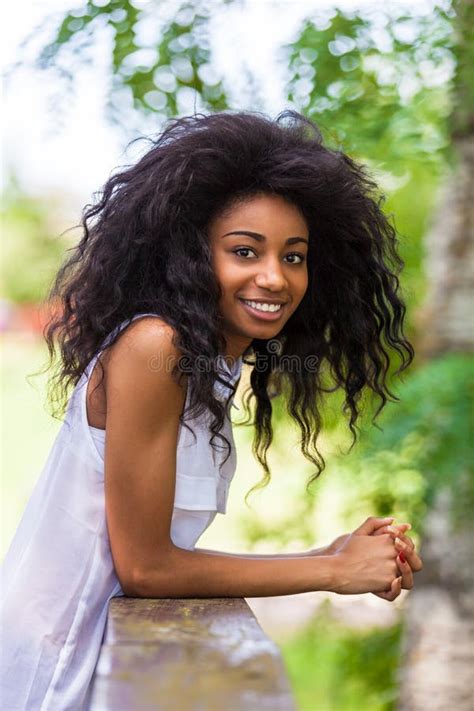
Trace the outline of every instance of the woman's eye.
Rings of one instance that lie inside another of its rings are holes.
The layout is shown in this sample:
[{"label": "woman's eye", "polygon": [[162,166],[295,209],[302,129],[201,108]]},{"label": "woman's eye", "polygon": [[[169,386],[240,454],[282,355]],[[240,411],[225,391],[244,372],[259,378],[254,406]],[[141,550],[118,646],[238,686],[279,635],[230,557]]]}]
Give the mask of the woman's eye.
[{"label": "woman's eye", "polygon": [[234,253],[240,255],[238,256],[243,256],[243,258],[248,258],[245,254],[243,255],[238,253],[244,252],[248,253],[253,254],[253,250],[247,247],[241,247],[243,248],[238,248],[235,250],[233,250]]},{"label": "woman's eye", "polygon": [[[254,251],[248,247],[242,247],[234,250],[233,249],[233,253],[245,259],[252,258],[252,255],[256,256]],[[305,255],[298,253],[291,253],[285,256],[287,260],[289,258],[289,264],[302,264],[305,260]]]},{"label": "woman's eye", "polygon": [[299,261],[290,261],[291,264],[299,264],[305,261],[305,256],[302,254],[296,253],[292,253],[286,256],[288,257],[295,258]]}]

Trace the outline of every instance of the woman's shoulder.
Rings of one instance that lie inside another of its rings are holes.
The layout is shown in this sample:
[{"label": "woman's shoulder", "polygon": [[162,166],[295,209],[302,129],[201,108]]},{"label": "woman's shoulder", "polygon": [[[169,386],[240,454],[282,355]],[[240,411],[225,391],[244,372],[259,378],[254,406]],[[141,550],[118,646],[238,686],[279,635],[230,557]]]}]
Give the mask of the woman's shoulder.
[{"label": "woman's shoulder", "polygon": [[142,355],[148,356],[153,354],[157,349],[161,351],[165,350],[170,354],[178,355],[178,348],[175,346],[177,331],[171,326],[161,317],[146,314],[146,315],[135,317],[129,324],[122,327],[119,333],[107,350],[110,356],[114,353],[119,353],[122,357],[127,350],[137,356]]},{"label": "woman's shoulder", "polygon": [[[159,380],[167,378],[177,363],[181,354],[176,344],[176,330],[160,317],[146,315],[135,319],[121,331],[114,343],[107,349],[106,362],[107,375],[117,382],[122,378],[132,376],[136,379],[136,384]],[[160,372],[162,377],[155,378]]]},{"label": "woman's shoulder", "polygon": [[145,316],[133,321],[122,331],[117,339],[110,347],[107,360],[105,386],[107,401],[108,418],[112,407],[135,407],[130,403],[135,402],[143,415],[148,409],[153,417],[156,403],[165,401],[172,410],[176,407],[178,415],[182,408],[182,400],[186,396],[187,386],[186,378],[180,378],[178,383],[173,373],[179,361],[180,352],[174,342],[175,330],[161,318],[150,316]]},{"label": "woman's shoulder", "polygon": [[160,317],[145,315],[122,325],[110,344],[100,352],[99,358],[103,372],[103,377],[99,368],[94,368],[90,376],[91,386],[87,392],[87,408],[89,424],[105,430],[111,405],[118,397],[118,402],[132,401],[134,396],[140,393],[141,403],[147,398],[160,398],[164,394],[169,400],[175,399],[179,405],[186,392],[186,380],[177,383],[171,375],[180,354],[174,342],[175,330]]},{"label": "woman's shoulder", "polygon": [[138,314],[121,332],[119,338],[123,338],[126,340],[131,338],[137,343],[146,343],[160,338],[163,340],[171,340],[176,334],[176,330],[160,316],[155,316],[151,314],[146,314],[142,315]]}]

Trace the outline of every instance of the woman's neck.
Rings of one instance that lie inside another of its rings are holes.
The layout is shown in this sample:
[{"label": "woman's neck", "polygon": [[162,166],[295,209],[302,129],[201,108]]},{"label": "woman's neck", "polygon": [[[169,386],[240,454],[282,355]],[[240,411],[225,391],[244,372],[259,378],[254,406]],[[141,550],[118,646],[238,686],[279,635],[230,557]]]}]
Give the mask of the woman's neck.
[{"label": "woman's neck", "polygon": [[237,337],[225,337],[225,346],[223,356],[229,363],[231,365],[237,361],[249,348],[252,342],[252,339]]}]

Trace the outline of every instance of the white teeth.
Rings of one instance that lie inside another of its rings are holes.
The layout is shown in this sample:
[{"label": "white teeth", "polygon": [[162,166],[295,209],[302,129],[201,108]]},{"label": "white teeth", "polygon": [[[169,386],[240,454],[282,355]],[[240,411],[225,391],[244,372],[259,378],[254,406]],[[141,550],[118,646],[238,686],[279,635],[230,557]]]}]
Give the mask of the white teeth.
[{"label": "white teeth", "polygon": [[244,300],[244,303],[258,310],[265,311],[276,312],[280,310],[283,304],[274,304],[262,303],[251,301]]}]

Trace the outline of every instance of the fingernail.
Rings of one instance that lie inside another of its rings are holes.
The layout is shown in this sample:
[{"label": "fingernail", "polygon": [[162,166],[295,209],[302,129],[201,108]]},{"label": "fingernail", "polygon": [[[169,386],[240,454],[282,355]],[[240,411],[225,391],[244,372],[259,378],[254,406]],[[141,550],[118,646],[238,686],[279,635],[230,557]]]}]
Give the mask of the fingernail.
[{"label": "fingernail", "polygon": [[398,553],[400,554],[399,555],[400,561],[404,564],[406,563],[406,559],[404,553],[402,551]]},{"label": "fingernail", "polygon": [[406,546],[404,542],[402,542],[397,536],[394,540],[395,545],[403,549],[404,550],[406,550]]}]

